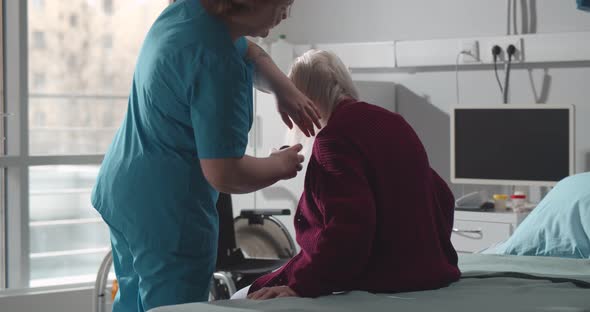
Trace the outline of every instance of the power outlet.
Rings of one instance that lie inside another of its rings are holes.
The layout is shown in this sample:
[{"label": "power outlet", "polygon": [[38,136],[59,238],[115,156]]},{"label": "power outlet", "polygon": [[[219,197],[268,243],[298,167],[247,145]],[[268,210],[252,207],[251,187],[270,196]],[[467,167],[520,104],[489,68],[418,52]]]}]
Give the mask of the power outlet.
[{"label": "power outlet", "polygon": [[465,64],[470,63],[479,63],[480,61],[479,50],[479,44],[477,40],[462,40],[461,42],[460,51],[463,51],[469,53],[467,54],[462,54],[460,58],[461,62],[461,63]]},{"label": "power outlet", "polygon": [[524,57],[523,42],[522,38],[508,37],[502,38],[493,38],[487,42],[486,51],[485,53],[489,54],[491,59],[492,53],[492,49],[494,45],[498,45],[501,49],[501,53],[498,57],[498,61],[502,62],[507,60],[507,56],[506,51],[509,45],[514,45],[516,49],[515,53],[512,57],[512,62],[524,62]]}]

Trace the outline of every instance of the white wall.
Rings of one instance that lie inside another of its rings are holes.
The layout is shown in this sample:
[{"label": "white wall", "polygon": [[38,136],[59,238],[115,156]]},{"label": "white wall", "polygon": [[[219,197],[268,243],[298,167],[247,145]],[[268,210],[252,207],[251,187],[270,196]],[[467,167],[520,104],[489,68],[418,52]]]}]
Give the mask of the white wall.
[{"label": "white wall", "polygon": [[[273,36],[286,33],[288,41],[300,44],[347,42],[359,42],[493,36],[507,35],[507,1],[489,0],[449,0],[443,1],[421,0],[296,0],[292,11],[291,18],[274,31]],[[354,72],[355,79],[389,81],[398,83],[397,98],[397,108],[414,127],[425,144],[434,168],[448,179],[450,175],[449,162],[449,107],[456,103],[454,66],[425,68],[413,73],[402,71]],[[590,81],[590,62],[572,63],[554,63],[516,66],[511,75],[511,102],[520,104],[537,103],[572,104],[576,105],[576,172],[590,171],[590,123],[590,90],[587,86]],[[545,33],[590,31],[590,13],[577,10],[574,0],[517,0],[517,29],[520,34],[525,28],[527,33]],[[460,68],[461,104],[490,104],[501,103],[501,96],[491,68],[485,66],[474,68]],[[463,192],[463,187],[454,186],[455,194]],[[528,8],[523,18],[522,3]]]},{"label": "white wall", "polygon": [[[368,41],[413,40],[478,36],[494,36],[507,34],[507,0],[448,0],[442,1],[424,0],[296,0],[292,9],[290,18],[283,23],[272,33],[276,36],[281,33],[288,34],[288,40],[294,43]],[[518,32],[523,33],[520,3],[525,2],[527,6],[529,29],[531,33],[544,33],[590,31],[590,14],[576,9],[574,0],[514,0],[520,4],[517,10],[518,20]]]}]

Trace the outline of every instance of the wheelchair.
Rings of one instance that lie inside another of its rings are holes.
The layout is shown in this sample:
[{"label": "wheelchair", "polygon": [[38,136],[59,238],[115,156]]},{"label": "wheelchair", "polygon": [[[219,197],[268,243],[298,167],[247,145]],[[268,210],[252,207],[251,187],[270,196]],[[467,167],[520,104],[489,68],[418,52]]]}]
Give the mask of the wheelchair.
[{"label": "wheelchair", "polygon": [[[216,270],[213,276],[209,297],[209,301],[228,299],[238,290],[249,285],[259,277],[279,268],[292,258],[296,252],[296,245],[286,227],[276,216],[283,216],[290,215],[290,209],[250,209],[240,211],[240,215],[234,218],[231,194],[220,193],[217,205],[219,217],[219,237]],[[109,311],[116,292],[110,290],[108,277],[112,266],[112,252],[108,251],[99,268],[94,287],[93,301],[93,312],[104,312]]]}]

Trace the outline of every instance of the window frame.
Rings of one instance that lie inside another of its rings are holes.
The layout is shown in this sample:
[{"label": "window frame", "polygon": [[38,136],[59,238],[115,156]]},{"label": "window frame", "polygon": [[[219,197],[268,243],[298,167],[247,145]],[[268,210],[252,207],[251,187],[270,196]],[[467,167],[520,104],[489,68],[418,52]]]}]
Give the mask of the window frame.
[{"label": "window frame", "polygon": [[[0,168],[0,245],[0,290],[6,288],[6,256],[5,233],[6,235],[5,227],[6,223],[5,222],[5,173],[3,168]],[[0,0],[0,157],[4,156],[4,143],[5,139],[4,122],[5,115],[4,100],[4,38],[3,34],[4,30],[3,28],[4,20],[4,0]]]},{"label": "window frame", "polygon": [[[2,184],[4,198],[0,198],[0,207],[5,214],[0,214],[1,224],[5,226],[0,236],[2,247],[1,261],[5,261],[0,268],[0,289],[7,288],[12,292],[16,289],[29,289],[30,266],[29,255],[29,168],[37,166],[62,165],[100,165],[105,154],[85,155],[67,155],[31,156],[29,152],[29,127],[28,100],[29,96],[28,79],[28,1],[5,1],[1,0],[4,26],[3,57],[5,67],[2,73],[11,79],[4,79],[4,112],[2,125],[6,131],[6,140],[3,145],[9,154],[0,153],[0,170],[4,170],[5,174]],[[63,289],[81,286],[77,284],[46,287],[42,289]],[[93,283],[84,283],[89,286]]]}]

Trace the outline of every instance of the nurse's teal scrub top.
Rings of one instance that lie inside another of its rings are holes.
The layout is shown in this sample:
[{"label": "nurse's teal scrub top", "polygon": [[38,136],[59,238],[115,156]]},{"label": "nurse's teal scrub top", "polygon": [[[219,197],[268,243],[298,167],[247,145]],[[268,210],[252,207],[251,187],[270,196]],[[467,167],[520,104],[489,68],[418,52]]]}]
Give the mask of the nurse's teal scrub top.
[{"label": "nurse's teal scrub top", "polygon": [[205,11],[198,0],[181,0],[165,9],[155,22],[146,37],[137,61],[128,103],[128,112],[103,161],[92,196],[92,203],[111,228],[123,234],[131,250],[147,249],[160,250],[171,255],[193,253],[201,262],[203,274],[210,274],[214,268],[218,233],[218,218],[215,205],[219,194],[208,182],[203,175],[199,159],[239,158],[244,155],[253,112],[252,83],[252,65],[244,59],[248,43],[244,37],[233,43],[225,24]]}]

